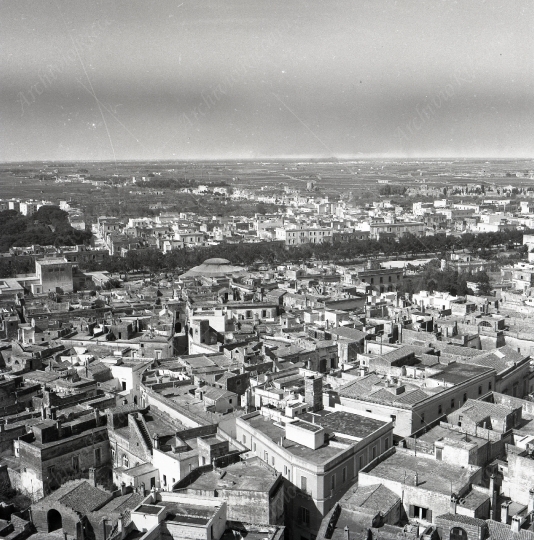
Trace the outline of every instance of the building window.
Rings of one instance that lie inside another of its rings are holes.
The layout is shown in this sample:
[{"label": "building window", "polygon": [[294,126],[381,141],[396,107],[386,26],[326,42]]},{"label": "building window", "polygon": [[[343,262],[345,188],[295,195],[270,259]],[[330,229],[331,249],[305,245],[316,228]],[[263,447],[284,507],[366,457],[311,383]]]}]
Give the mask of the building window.
[{"label": "building window", "polygon": [[271,460],[271,464],[274,468],[275,464],[275,458],[276,457],[272,456]]},{"label": "building window", "polygon": [[331,478],[331,489],[334,490],[336,486],[336,474],[334,473]]},{"label": "building window", "polygon": [[389,448],[389,440],[387,437],[384,442],[384,447],[386,452]]},{"label": "building window", "polygon": [[345,483],[347,479],[347,467],[344,467],[342,470],[342,482]]},{"label": "building window", "polygon": [[450,403],[451,409],[454,409],[455,405],[455,401],[453,397],[451,400],[451,405]]},{"label": "building window", "polygon": [[481,395],[482,393],[482,385],[479,385],[478,390],[478,395]]},{"label": "building window", "polygon": [[163,485],[166,486],[167,484],[167,482],[166,475],[163,475]]},{"label": "building window", "polygon": [[77,456],[73,456],[72,459],[72,467],[75,472],[79,471],[79,457]]},{"label": "building window", "polygon": [[376,446],[373,446],[372,451],[372,459],[374,460],[376,457]]},{"label": "building window", "polygon": [[428,521],[432,521],[432,513],[429,509],[415,505],[410,505],[409,510],[409,517]]},{"label": "building window", "polygon": [[255,441],[253,444],[253,451],[255,452],[257,451],[257,447]]},{"label": "building window", "polygon": [[463,396],[463,402],[465,403],[467,400],[467,393],[464,393]]},{"label": "building window", "polygon": [[438,407],[438,414],[441,415],[442,413],[442,407],[441,403]]},{"label": "building window", "polygon": [[123,460],[122,458],[123,463],[123,467],[125,468],[129,468],[129,461],[127,456],[125,455],[123,455]]},{"label": "building window", "polygon": [[243,444],[246,444],[247,441],[246,436],[244,433],[242,437]]},{"label": "building window", "polygon": [[303,524],[308,525],[309,525],[310,521],[310,515],[309,510],[303,507],[300,507],[300,520]]},{"label": "building window", "polygon": [[307,478],[303,476],[301,476],[301,490],[305,492],[307,491]]},{"label": "building window", "polygon": [[267,464],[268,462],[268,452],[266,451],[264,451],[264,459]]},{"label": "building window", "polygon": [[102,449],[99,448],[95,449],[95,454],[94,452],[95,460],[95,465],[99,465],[101,461],[101,450]]}]

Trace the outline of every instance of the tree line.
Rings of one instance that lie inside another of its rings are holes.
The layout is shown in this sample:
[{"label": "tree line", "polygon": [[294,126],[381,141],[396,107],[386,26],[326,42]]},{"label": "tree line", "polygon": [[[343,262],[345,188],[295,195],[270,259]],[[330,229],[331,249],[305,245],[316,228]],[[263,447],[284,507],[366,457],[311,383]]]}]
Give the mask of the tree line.
[{"label": "tree line", "polygon": [[494,233],[466,234],[459,236],[448,236],[441,234],[420,238],[410,234],[398,239],[390,236],[382,237],[378,240],[351,240],[347,242],[340,242],[317,244],[308,244],[287,248],[280,242],[244,243],[233,244],[227,243],[204,247],[175,249],[164,254],[158,249],[142,249],[129,251],[125,257],[113,256],[100,263],[89,262],[86,270],[105,270],[115,273],[124,273],[133,271],[166,272],[184,272],[210,258],[227,258],[232,264],[249,266],[256,264],[280,264],[305,262],[313,259],[336,262],[346,262],[373,257],[384,256],[424,255],[430,253],[436,253],[442,258],[446,258],[446,253],[464,249],[483,254],[495,246],[504,245],[511,249],[522,242],[523,231],[509,230]]}]

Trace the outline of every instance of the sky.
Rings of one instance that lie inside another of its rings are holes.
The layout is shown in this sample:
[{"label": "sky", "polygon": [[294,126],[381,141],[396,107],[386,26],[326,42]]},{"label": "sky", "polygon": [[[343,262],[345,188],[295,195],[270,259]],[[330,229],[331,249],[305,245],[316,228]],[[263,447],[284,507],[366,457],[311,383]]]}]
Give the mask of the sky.
[{"label": "sky", "polygon": [[533,157],[534,139],[534,3],[530,0],[327,0],[15,0],[0,0],[0,161],[170,159],[262,159],[282,157],[344,158],[381,157],[417,158],[422,157]]}]

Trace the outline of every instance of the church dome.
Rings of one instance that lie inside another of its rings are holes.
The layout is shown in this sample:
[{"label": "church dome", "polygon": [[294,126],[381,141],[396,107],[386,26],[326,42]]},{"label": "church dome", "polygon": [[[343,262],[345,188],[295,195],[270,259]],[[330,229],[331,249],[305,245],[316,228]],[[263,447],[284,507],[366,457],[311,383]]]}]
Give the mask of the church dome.
[{"label": "church dome", "polygon": [[191,269],[182,275],[182,277],[198,277],[202,276],[211,277],[221,277],[237,273],[241,273],[246,270],[242,267],[232,265],[229,260],[221,258],[212,258],[206,260],[201,264]]}]

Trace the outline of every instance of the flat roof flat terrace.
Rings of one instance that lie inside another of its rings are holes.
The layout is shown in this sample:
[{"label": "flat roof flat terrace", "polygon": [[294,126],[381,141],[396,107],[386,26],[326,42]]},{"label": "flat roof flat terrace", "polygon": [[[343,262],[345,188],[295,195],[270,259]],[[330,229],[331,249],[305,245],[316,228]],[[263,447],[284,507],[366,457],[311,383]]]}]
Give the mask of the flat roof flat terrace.
[{"label": "flat roof flat terrace", "polygon": [[397,450],[394,453],[371,470],[365,471],[368,475],[413,486],[415,474],[418,474],[418,488],[442,494],[448,495],[452,492],[459,493],[469,483],[472,476],[479,468],[474,466],[461,466],[421,456],[416,456]]}]

